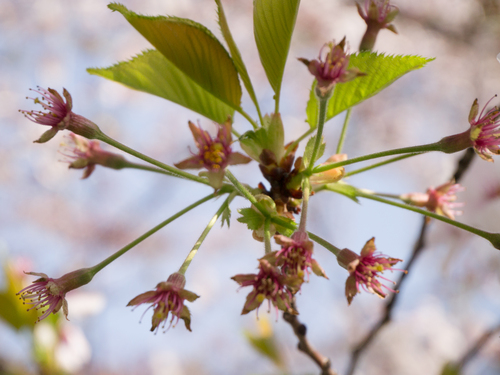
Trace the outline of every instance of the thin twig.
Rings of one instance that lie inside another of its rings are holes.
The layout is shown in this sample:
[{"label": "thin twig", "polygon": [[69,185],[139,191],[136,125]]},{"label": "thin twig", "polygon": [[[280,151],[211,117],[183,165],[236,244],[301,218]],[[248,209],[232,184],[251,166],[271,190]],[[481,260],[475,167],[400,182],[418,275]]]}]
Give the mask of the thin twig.
[{"label": "thin twig", "polygon": [[[382,317],[362,340],[356,345],[352,351],[350,361],[346,375],[352,375],[354,372],[357,364],[360,357],[382,328],[391,321],[393,309],[398,299],[400,293],[396,293],[389,296],[386,303],[383,316]],[[400,291],[403,283],[409,271],[417,258],[425,247],[426,241],[426,235],[429,221],[424,216],[419,235],[415,244],[411,255],[406,265],[405,269],[407,272],[401,274],[394,289]],[[456,169],[452,177],[457,182],[460,180],[470,165],[475,154],[473,149],[470,147],[459,161]]]},{"label": "thin twig", "polygon": [[[292,326],[293,330],[299,341],[297,348],[313,360],[318,366],[321,370],[320,375],[338,375],[331,367],[331,363],[329,358],[325,357],[312,347],[308,340],[306,336],[307,331],[307,327],[302,323],[298,319],[296,315],[291,314],[287,312],[283,312],[283,319],[287,322]],[[292,303],[292,307],[296,310],[295,299]]]}]

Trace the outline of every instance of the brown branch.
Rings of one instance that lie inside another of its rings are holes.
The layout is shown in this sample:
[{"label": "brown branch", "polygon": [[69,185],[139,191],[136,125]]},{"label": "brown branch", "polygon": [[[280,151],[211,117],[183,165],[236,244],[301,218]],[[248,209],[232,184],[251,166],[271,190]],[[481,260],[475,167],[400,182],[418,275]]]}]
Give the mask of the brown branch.
[{"label": "brown branch", "polygon": [[[299,341],[297,346],[298,350],[302,352],[312,359],[318,366],[321,370],[320,375],[338,375],[335,371],[331,369],[331,364],[330,359],[324,356],[312,347],[308,340],[306,336],[307,331],[307,327],[302,323],[298,320],[297,316],[284,311],[283,315],[283,319],[287,322],[292,326],[293,330]],[[292,307],[296,310],[295,299],[292,303]]]},{"label": "brown branch", "polygon": [[[360,342],[356,345],[352,351],[348,369],[345,375],[352,375],[354,372],[357,364],[360,357],[382,328],[391,321],[393,309],[398,299],[399,293],[389,296],[386,303],[383,316],[378,322]],[[426,235],[429,221],[424,216],[419,235],[415,244],[411,255],[406,265],[405,269],[407,272],[401,274],[394,289],[400,291],[403,283],[409,271],[420,254],[425,247],[426,241]],[[470,165],[475,154],[473,149],[469,148],[459,161],[456,169],[452,177],[457,182],[460,180]]]}]

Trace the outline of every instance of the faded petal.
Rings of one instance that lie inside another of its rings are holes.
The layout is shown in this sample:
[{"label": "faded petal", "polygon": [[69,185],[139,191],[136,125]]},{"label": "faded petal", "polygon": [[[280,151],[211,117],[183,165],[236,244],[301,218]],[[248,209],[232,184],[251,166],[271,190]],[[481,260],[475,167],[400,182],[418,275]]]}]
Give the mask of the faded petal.
[{"label": "faded petal", "polygon": [[223,170],[220,170],[216,171],[209,171],[205,173],[208,178],[210,185],[211,186],[216,190],[220,189],[223,185],[223,183],[225,175],[225,171]]},{"label": "faded petal", "polygon": [[229,166],[230,165],[246,164],[252,161],[252,159],[238,152],[234,152],[230,154],[227,160]]},{"label": "faded petal", "polygon": [[374,243],[375,238],[373,237],[369,240],[368,240],[362,249],[361,254],[361,256],[368,256],[373,254],[376,250]]},{"label": "faded petal", "polygon": [[275,305],[277,306],[279,310],[288,312],[289,313],[293,315],[299,315],[298,311],[293,308],[292,305],[292,301],[290,297],[286,294],[279,294],[276,299]]},{"label": "faded petal", "polygon": [[200,127],[196,126],[193,122],[189,121],[188,125],[192,133],[195,143],[198,148],[203,147],[206,143],[206,137],[205,132]]},{"label": "faded petal", "polygon": [[473,103],[471,107],[471,108],[468,119],[469,123],[471,123],[472,124],[479,112],[479,108],[478,99],[476,98]]},{"label": "faded petal", "polygon": [[203,167],[203,160],[197,155],[196,155],[182,161],[178,163],[175,163],[174,166],[180,169],[199,169]]},{"label": "faded petal", "polygon": [[30,272],[23,272],[26,274],[40,277],[40,279],[34,281],[34,282],[45,281],[49,279],[48,275],[44,273]]},{"label": "faded petal", "polygon": [[386,25],[386,29],[394,33],[394,34],[398,34],[396,27],[392,24],[391,24],[387,26]]},{"label": "faded petal", "polygon": [[182,319],[184,321],[186,329],[187,329],[191,332],[192,331],[190,326],[191,322],[191,315],[189,310],[187,306],[183,306],[183,308],[180,314],[180,319]]},{"label": "faded petal", "polygon": [[34,141],[34,143],[45,143],[50,140],[57,134],[58,130],[56,127],[52,127],[52,128],[42,134],[42,135],[39,139]]},{"label": "faded petal", "polygon": [[285,247],[291,246],[294,244],[294,240],[293,240],[289,237],[282,235],[275,235],[274,238],[276,243],[282,246],[287,246]]},{"label": "faded petal", "polygon": [[[69,111],[71,111],[73,106],[72,98],[69,92],[64,88],[63,89],[63,94],[66,100],[66,109]],[[62,98],[60,98],[60,95],[56,92],[58,91],[53,90],[59,97],[62,102]],[[51,90],[53,89],[49,89],[49,91]]]},{"label": "faded petal", "polygon": [[[69,322],[68,315],[69,312],[67,300],[64,297],[62,300],[62,305],[63,313],[67,321],[68,320]],[[55,309],[54,312],[56,312]]]},{"label": "faded petal", "polygon": [[318,276],[321,276],[327,279],[329,279],[328,278],[324,270],[315,259],[312,259],[311,262],[311,268],[314,273]]},{"label": "faded petal", "polygon": [[254,290],[247,296],[241,315],[244,315],[258,308],[262,303],[265,299],[265,295],[264,294],[260,294],[256,291]]},{"label": "faded petal", "polygon": [[356,280],[357,279],[353,276],[349,276],[346,281],[345,292],[346,297],[348,302],[348,305],[350,305],[354,297],[358,292]]},{"label": "faded petal", "polygon": [[90,165],[88,165],[83,174],[81,178],[81,179],[85,179],[89,177],[93,172],[95,169],[96,165],[94,164]]},{"label": "faded petal", "polygon": [[192,302],[199,298],[200,297],[196,294],[190,291],[183,289],[181,289],[178,293],[181,298],[185,299],[190,302]]},{"label": "faded petal", "polygon": [[254,281],[254,280],[256,276],[255,274],[239,274],[234,276],[230,278],[235,281],[241,285],[246,282]]},{"label": "faded petal", "polygon": [[137,305],[151,301],[156,294],[156,291],[150,291],[143,293],[133,298],[127,305],[128,306],[132,306]]}]

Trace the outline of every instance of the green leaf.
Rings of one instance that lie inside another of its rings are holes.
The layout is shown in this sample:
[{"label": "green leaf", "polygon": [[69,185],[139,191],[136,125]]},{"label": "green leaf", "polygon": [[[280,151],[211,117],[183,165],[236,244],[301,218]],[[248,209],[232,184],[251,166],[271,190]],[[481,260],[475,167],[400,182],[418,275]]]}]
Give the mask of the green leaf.
[{"label": "green leaf", "polygon": [[[349,108],[354,106],[375,95],[408,72],[421,68],[434,59],[411,55],[403,56],[385,56],[387,55],[368,52],[362,52],[362,53],[350,55],[349,68],[356,67],[368,75],[356,78],[350,82],[336,84],[333,95],[328,104],[327,117],[327,121]],[[312,129],[317,126],[318,106],[318,102],[314,92],[316,81],[314,81],[306,111],[307,115],[307,121]]]},{"label": "green leaf", "polygon": [[230,225],[231,211],[229,207],[230,206],[227,206],[222,213],[221,218],[221,227],[225,226],[224,225],[224,223],[226,223],[228,228],[230,228]]},{"label": "green leaf", "polygon": [[[274,225],[279,233],[287,237],[291,237],[291,236],[294,232],[294,230],[287,228],[289,227],[282,226],[276,223],[274,223]],[[287,223],[289,225],[295,225],[296,223],[292,220],[288,218],[281,216],[280,215],[280,219]]]},{"label": "green leaf", "polygon": [[258,111],[260,111],[256,95],[247,70],[245,66],[238,48],[235,43],[229,28],[225,14],[220,0],[215,0],[217,7],[218,21],[223,36],[229,48],[229,51],[233,60],[235,66],[245,86],[250,97],[254,103]]},{"label": "green leaf", "polygon": [[[316,140],[316,136],[314,136],[309,139],[305,149],[303,160],[306,169],[309,165],[310,161],[314,149],[314,145]],[[322,141],[319,148],[318,152],[314,161],[312,161],[313,164],[319,159],[323,156],[325,149],[326,144],[323,142],[323,138],[322,136]]]},{"label": "green leaf", "polygon": [[160,16],[154,17],[139,15],[129,10],[122,4],[112,3],[107,6],[114,11],[119,11],[136,30],[140,33],[161,53],[173,64],[200,86],[233,108],[239,109],[242,94],[237,72],[234,63],[226,50],[213,34],[202,25],[188,19]]},{"label": "green leaf", "polygon": [[359,203],[359,201],[357,197],[357,189],[354,187],[342,181],[339,181],[339,182],[327,184],[323,186],[327,190],[332,191],[345,196],[357,203]]},{"label": "green leaf", "polygon": [[263,227],[265,219],[263,215],[252,208],[245,208],[237,210],[242,216],[237,219],[238,221],[247,225],[249,230],[257,230],[262,227]]},{"label": "green leaf", "polygon": [[254,30],[255,38],[260,58],[268,79],[278,99],[279,97],[283,74],[298,11],[300,0],[254,0]]},{"label": "green leaf", "polygon": [[88,72],[123,84],[128,87],[164,98],[194,111],[218,123],[226,122],[228,115],[234,114],[235,110],[202,88],[166,59],[162,54],[155,50],[148,50],[129,61],[122,62],[106,68],[88,68]]},{"label": "green leaf", "polygon": [[243,134],[240,138],[240,145],[245,152],[256,161],[260,162],[260,155],[264,149],[272,151],[278,163],[284,155],[284,129],[280,114],[278,112],[277,114],[265,115],[263,119],[262,127],[255,131],[249,131]]}]

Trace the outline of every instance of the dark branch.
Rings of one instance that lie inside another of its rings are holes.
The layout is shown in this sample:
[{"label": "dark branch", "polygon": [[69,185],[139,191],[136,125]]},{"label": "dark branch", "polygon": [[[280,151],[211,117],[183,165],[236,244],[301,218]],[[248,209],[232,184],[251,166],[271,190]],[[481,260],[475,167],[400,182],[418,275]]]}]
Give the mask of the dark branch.
[{"label": "dark branch", "polygon": [[[320,375],[338,375],[335,371],[331,369],[331,363],[329,359],[321,354],[311,346],[306,336],[307,330],[306,326],[298,320],[297,316],[284,311],[283,315],[283,319],[287,322],[292,326],[293,330],[299,341],[297,348],[313,360],[318,366],[321,370]],[[296,309],[295,300],[292,304],[292,308]]]},{"label": "dark branch", "polygon": [[[384,314],[377,324],[374,326],[362,341],[358,343],[352,351],[349,366],[346,375],[352,375],[354,372],[357,364],[360,357],[382,328],[391,321],[393,309],[399,297],[400,293],[389,295],[385,307]],[[429,220],[424,216],[419,235],[415,244],[411,255],[406,265],[405,269],[407,272],[401,274],[401,275],[396,283],[395,290],[401,290],[401,287],[409,271],[420,254],[425,247],[426,236]],[[457,167],[452,177],[457,182],[460,180],[470,165],[475,154],[473,149],[469,148],[458,162]]]}]

